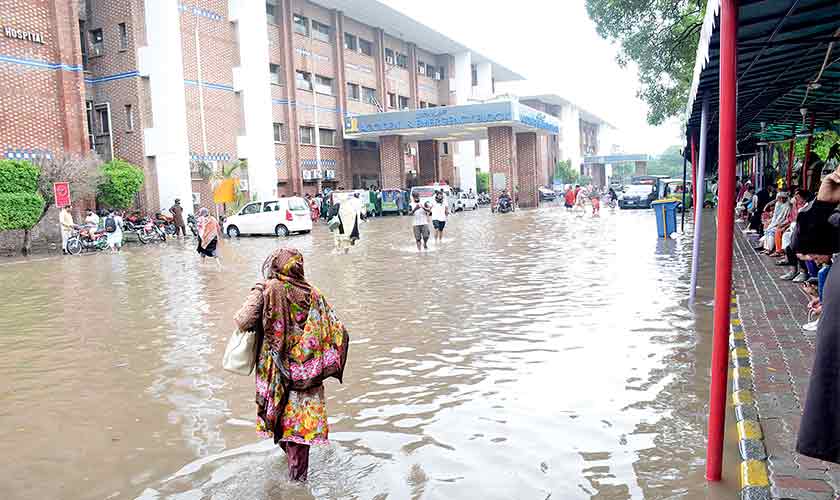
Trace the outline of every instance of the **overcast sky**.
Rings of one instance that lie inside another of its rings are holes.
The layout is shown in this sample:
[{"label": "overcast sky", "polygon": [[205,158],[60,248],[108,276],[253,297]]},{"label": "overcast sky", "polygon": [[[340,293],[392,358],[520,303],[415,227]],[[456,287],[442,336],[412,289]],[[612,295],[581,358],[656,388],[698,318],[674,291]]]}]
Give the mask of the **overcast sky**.
[{"label": "overcast sky", "polygon": [[574,102],[616,126],[619,130],[620,142],[628,153],[660,154],[667,146],[680,144],[680,132],[677,119],[659,127],[650,127],[645,120],[647,106],[636,97],[638,82],[635,68],[622,68],[614,61],[617,49],[599,37],[585,9],[584,0],[519,0],[515,2],[490,2],[479,0],[382,0],[383,2],[493,60],[525,76],[534,93],[556,93]]}]

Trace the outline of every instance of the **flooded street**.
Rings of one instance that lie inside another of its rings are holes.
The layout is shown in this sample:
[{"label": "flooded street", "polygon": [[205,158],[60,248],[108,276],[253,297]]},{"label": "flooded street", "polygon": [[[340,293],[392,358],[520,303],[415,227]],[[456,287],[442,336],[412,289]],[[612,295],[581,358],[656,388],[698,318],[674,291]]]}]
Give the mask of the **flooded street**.
[{"label": "flooded street", "polygon": [[[332,238],[323,226],[304,236],[226,240],[220,245],[225,270],[200,266],[192,242],[129,248],[121,254],[0,264],[0,282],[7,296],[0,307],[0,454],[2,458],[1,499],[468,499],[606,499],[737,498],[737,444],[726,443],[725,483],[710,489],[704,479],[706,402],[708,389],[712,255],[704,255],[697,317],[687,309],[691,241],[657,241],[652,211],[605,211],[601,219],[577,218],[556,207],[545,208],[496,217],[485,209],[451,218],[443,245],[418,255],[407,217],[377,219],[362,225],[362,242],[347,256],[332,255]],[[276,245],[297,246],[305,255],[307,277],[325,293],[350,330],[351,342],[343,386],[332,380],[326,383],[331,445],[313,448],[309,484],[289,484],[283,451],[254,434],[254,379],[223,372],[220,360],[233,325],[232,315],[259,274],[262,261]]]}]

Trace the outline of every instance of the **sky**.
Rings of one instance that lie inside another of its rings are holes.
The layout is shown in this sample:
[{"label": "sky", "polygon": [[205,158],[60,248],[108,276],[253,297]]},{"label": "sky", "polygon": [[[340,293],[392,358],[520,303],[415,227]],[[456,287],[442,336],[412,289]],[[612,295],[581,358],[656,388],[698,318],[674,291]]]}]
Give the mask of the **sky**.
[{"label": "sky", "polygon": [[658,127],[652,127],[646,123],[647,105],[635,96],[639,86],[635,67],[620,68],[615,58],[619,49],[599,36],[586,12],[584,0],[520,0],[513,2],[470,0],[382,0],[383,2],[441,33],[524,76],[528,83],[516,85],[517,93],[554,93],[572,101],[617,127],[619,141],[626,153],[660,154],[666,147],[681,144],[679,123],[675,118]]}]

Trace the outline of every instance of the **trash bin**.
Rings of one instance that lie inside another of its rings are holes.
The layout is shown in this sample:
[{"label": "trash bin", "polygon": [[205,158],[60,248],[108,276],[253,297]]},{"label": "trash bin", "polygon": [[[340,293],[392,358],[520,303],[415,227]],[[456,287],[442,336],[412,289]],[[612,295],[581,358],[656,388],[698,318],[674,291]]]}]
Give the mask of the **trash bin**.
[{"label": "trash bin", "polygon": [[651,203],[651,207],[656,215],[657,235],[662,238],[667,238],[677,230],[677,219],[676,215],[678,206],[680,202],[676,200],[656,200]]}]

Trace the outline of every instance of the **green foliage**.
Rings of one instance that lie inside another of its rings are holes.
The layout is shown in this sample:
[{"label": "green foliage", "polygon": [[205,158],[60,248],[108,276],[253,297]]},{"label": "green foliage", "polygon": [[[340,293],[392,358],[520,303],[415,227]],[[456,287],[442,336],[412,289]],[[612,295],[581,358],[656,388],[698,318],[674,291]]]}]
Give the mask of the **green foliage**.
[{"label": "green foliage", "polygon": [[476,188],[478,193],[482,193],[489,192],[490,182],[490,176],[489,172],[477,172],[476,177]]},{"label": "green foliage", "polygon": [[115,159],[102,165],[103,180],[98,187],[98,199],[101,204],[110,207],[122,209],[129,208],[132,204],[144,180],[144,174],[140,168],[120,159]]},{"label": "green foliage", "polygon": [[681,178],[683,174],[683,158],[681,155],[681,150],[679,146],[669,146],[663,153],[648,162],[647,171],[649,175],[666,175],[673,178]]},{"label": "green foliage", "polygon": [[26,230],[30,229],[39,222],[45,205],[43,198],[38,194],[34,192],[21,192],[17,193],[0,193],[0,230]]},{"label": "green foliage", "polygon": [[28,161],[8,160],[0,160],[0,193],[36,193],[38,186],[39,168]]},{"label": "green foliage", "polygon": [[707,0],[585,0],[589,16],[595,22],[597,31],[603,38],[619,44],[620,48],[618,62],[623,66],[632,61],[637,65],[641,87],[637,95],[650,106],[647,117],[649,124],[658,125],[668,118],[683,112],[693,74],[694,62]]},{"label": "green foliage", "polygon": [[555,165],[554,176],[554,180],[559,180],[565,184],[573,184],[577,182],[579,178],[579,172],[572,168],[571,164],[571,160],[558,160]]}]

